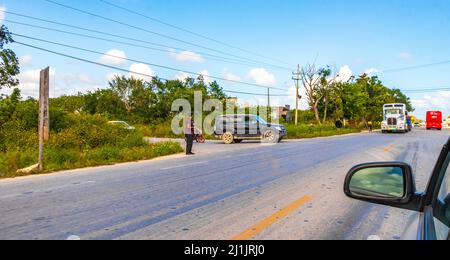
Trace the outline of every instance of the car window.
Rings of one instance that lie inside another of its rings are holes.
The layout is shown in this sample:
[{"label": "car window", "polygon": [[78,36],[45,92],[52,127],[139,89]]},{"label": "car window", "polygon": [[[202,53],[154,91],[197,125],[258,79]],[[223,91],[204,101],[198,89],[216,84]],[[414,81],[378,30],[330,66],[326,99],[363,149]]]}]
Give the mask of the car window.
[{"label": "car window", "polygon": [[[444,205],[447,201],[446,210],[445,216],[449,222],[450,220],[450,205],[448,205],[450,201],[449,202],[450,190],[450,153],[449,153],[444,164],[444,169],[446,169],[444,178],[443,179],[442,183],[439,191],[438,198]],[[435,219],[437,238],[441,240],[444,240],[448,238],[449,238],[450,233],[449,226],[436,219]]]}]

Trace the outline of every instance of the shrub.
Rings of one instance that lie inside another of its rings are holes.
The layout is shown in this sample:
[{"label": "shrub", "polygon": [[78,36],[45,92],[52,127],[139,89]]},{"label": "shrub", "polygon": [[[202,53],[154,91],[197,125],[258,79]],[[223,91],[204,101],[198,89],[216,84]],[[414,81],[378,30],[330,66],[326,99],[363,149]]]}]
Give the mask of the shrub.
[{"label": "shrub", "polygon": [[290,124],[286,125],[287,131],[287,138],[290,139],[312,138],[317,137],[322,137],[345,134],[354,133],[360,132],[360,129],[356,128],[350,128],[348,127],[339,129],[334,126],[330,124],[322,125],[315,125],[311,124],[311,125],[302,124],[296,125]]}]

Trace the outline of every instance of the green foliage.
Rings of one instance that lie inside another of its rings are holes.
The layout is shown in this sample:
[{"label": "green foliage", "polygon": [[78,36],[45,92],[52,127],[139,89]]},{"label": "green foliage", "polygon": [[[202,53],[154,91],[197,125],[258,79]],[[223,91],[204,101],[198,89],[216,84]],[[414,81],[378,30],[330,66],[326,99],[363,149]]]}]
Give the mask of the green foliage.
[{"label": "green foliage", "polygon": [[347,82],[337,82],[327,91],[328,98],[319,104],[319,110],[322,115],[327,111],[331,118],[325,117],[333,121],[339,119],[344,119],[361,122],[372,121],[382,121],[382,109],[384,104],[391,103],[402,103],[406,104],[409,111],[414,111],[410,99],[398,89],[393,90],[383,85],[381,81],[376,77],[371,77],[367,75],[361,75],[359,78],[353,78]]},{"label": "green foliage", "polygon": [[361,130],[357,128],[348,128],[350,127],[339,129],[333,125],[329,124],[318,125],[310,124],[301,124],[297,125],[291,124],[286,125],[287,133],[287,139],[298,139],[307,138],[324,137],[338,135],[354,133],[360,132]]},{"label": "green foliage", "polygon": [[9,121],[12,117],[14,113],[16,110],[16,108],[20,101],[20,90],[16,88],[15,88],[10,96],[4,97],[0,98],[0,125],[2,125]]},{"label": "green foliage", "polygon": [[194,92],[198,91],[202,92],[204,100],[211,99],[217,99],[225,103],[227,97],[220,86],[215,82],[208,85],[200,78],[196,80],[190,78],[182,82],[177,80],[162,81],[158,79],[154,79],[150,82],[146,82],[132,77],[128,78],[124,76],[118,76],[108,83],[110,88],[87,93],[83,95],[79,94],[76,98],[76,102],[66,97],[58,98],[62,101],[55,100],[54,105],[63,107],[66,110],[63,100],[68,100],[72,103],[79,104],[82,98],[82,105],[75,105],[78,109],[75,111],[81,111],[92,114],[101,114],[111,120],[121,120],[129,122],[133,124],[156,124],[165,122],[171,120],[173,115],[172,108],[173,102],[178,99],[185,99],[193,104],[194,100]]},{"label": "green foliage", "polygon": [[15,78],[20,72],[19,62],[17,56],[12,50],[8,49],[4,49],[4,45],[14,42],[8,29],[4,24],[0,28],[0,85],[0,89],[3,87],[16,87],[19,83],[18,79]]},{"label": "green foliage", "polygon": [[[51,127],[50,140],[45,145],[44,150],[45,172],[85,167],[148,159],[160,156],[181,152],[183,150],[178,143],[167,143],[150,145],[144,141],[144,134],[139,131],[131,131],[116,125],[109,124],[108,119],[99,114],[92,115],[88,113],[71,112],[79,110],[62,101],[70,97],[63,97],[52,100],[50,110],[50,121]],[[0,101],[0,178],[16,176],[16,170],[36,164],[38,155],[38,137],[37,133],[38,103],[35,99],[20,101],[20,91],[14,90],[10,96],[1,96]]]}]

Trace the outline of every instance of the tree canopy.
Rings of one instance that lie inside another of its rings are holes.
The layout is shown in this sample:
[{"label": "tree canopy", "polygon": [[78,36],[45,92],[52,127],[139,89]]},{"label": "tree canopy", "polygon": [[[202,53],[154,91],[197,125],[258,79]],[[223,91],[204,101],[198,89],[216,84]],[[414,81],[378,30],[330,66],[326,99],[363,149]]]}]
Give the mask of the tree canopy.
[{"label": "tree canopy", "polygon": [[17,57],[15,53],[10,49],[5,49],[5,45],[9,44],[14,42],[8,29],[4,24],[0,28],[0,90],[4,87],[10,88],[15,87],[19,84],[19,80],[15,78],[20,72],[19,62]]}]

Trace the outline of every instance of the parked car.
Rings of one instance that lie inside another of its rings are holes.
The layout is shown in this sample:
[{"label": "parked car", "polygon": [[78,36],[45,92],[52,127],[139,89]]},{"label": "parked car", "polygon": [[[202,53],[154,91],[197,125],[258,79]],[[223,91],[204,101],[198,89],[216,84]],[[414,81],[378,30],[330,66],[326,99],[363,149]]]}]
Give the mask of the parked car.
[{"label": "parked car", "polygon": [[109,121],[111,122],[107,122],[110,124],[119,126],[124,128],[125,129],[132,131],[136,130],[136,128],[130,125],[126,122],[122,121]]},{"label": "parked car", "polygon": [[405,233],[405,239],[430,240],[450,240],[450,138],[442,151],[429,181],[426,191],[422,193],[417,192],[412,168],[410,165],[400,162],[371,163],[359,165],[350,170],[345,180],[344,191],[347,196],[354,199],[376,204],[384,205],[414,211],[418,213],[415,221],[409,225],[408,229]]},{"label": "parked car", "polygon": [[286,135],[286,129],[283,125],[275,124],[271,124],[267,122],[259,116],[255,115],[224,115],[216,118],[214,132],[217,137],[223,140],[225,144],[239,143],[245,140],[262,140],[269,143],[275,143],[280,142]]}]

